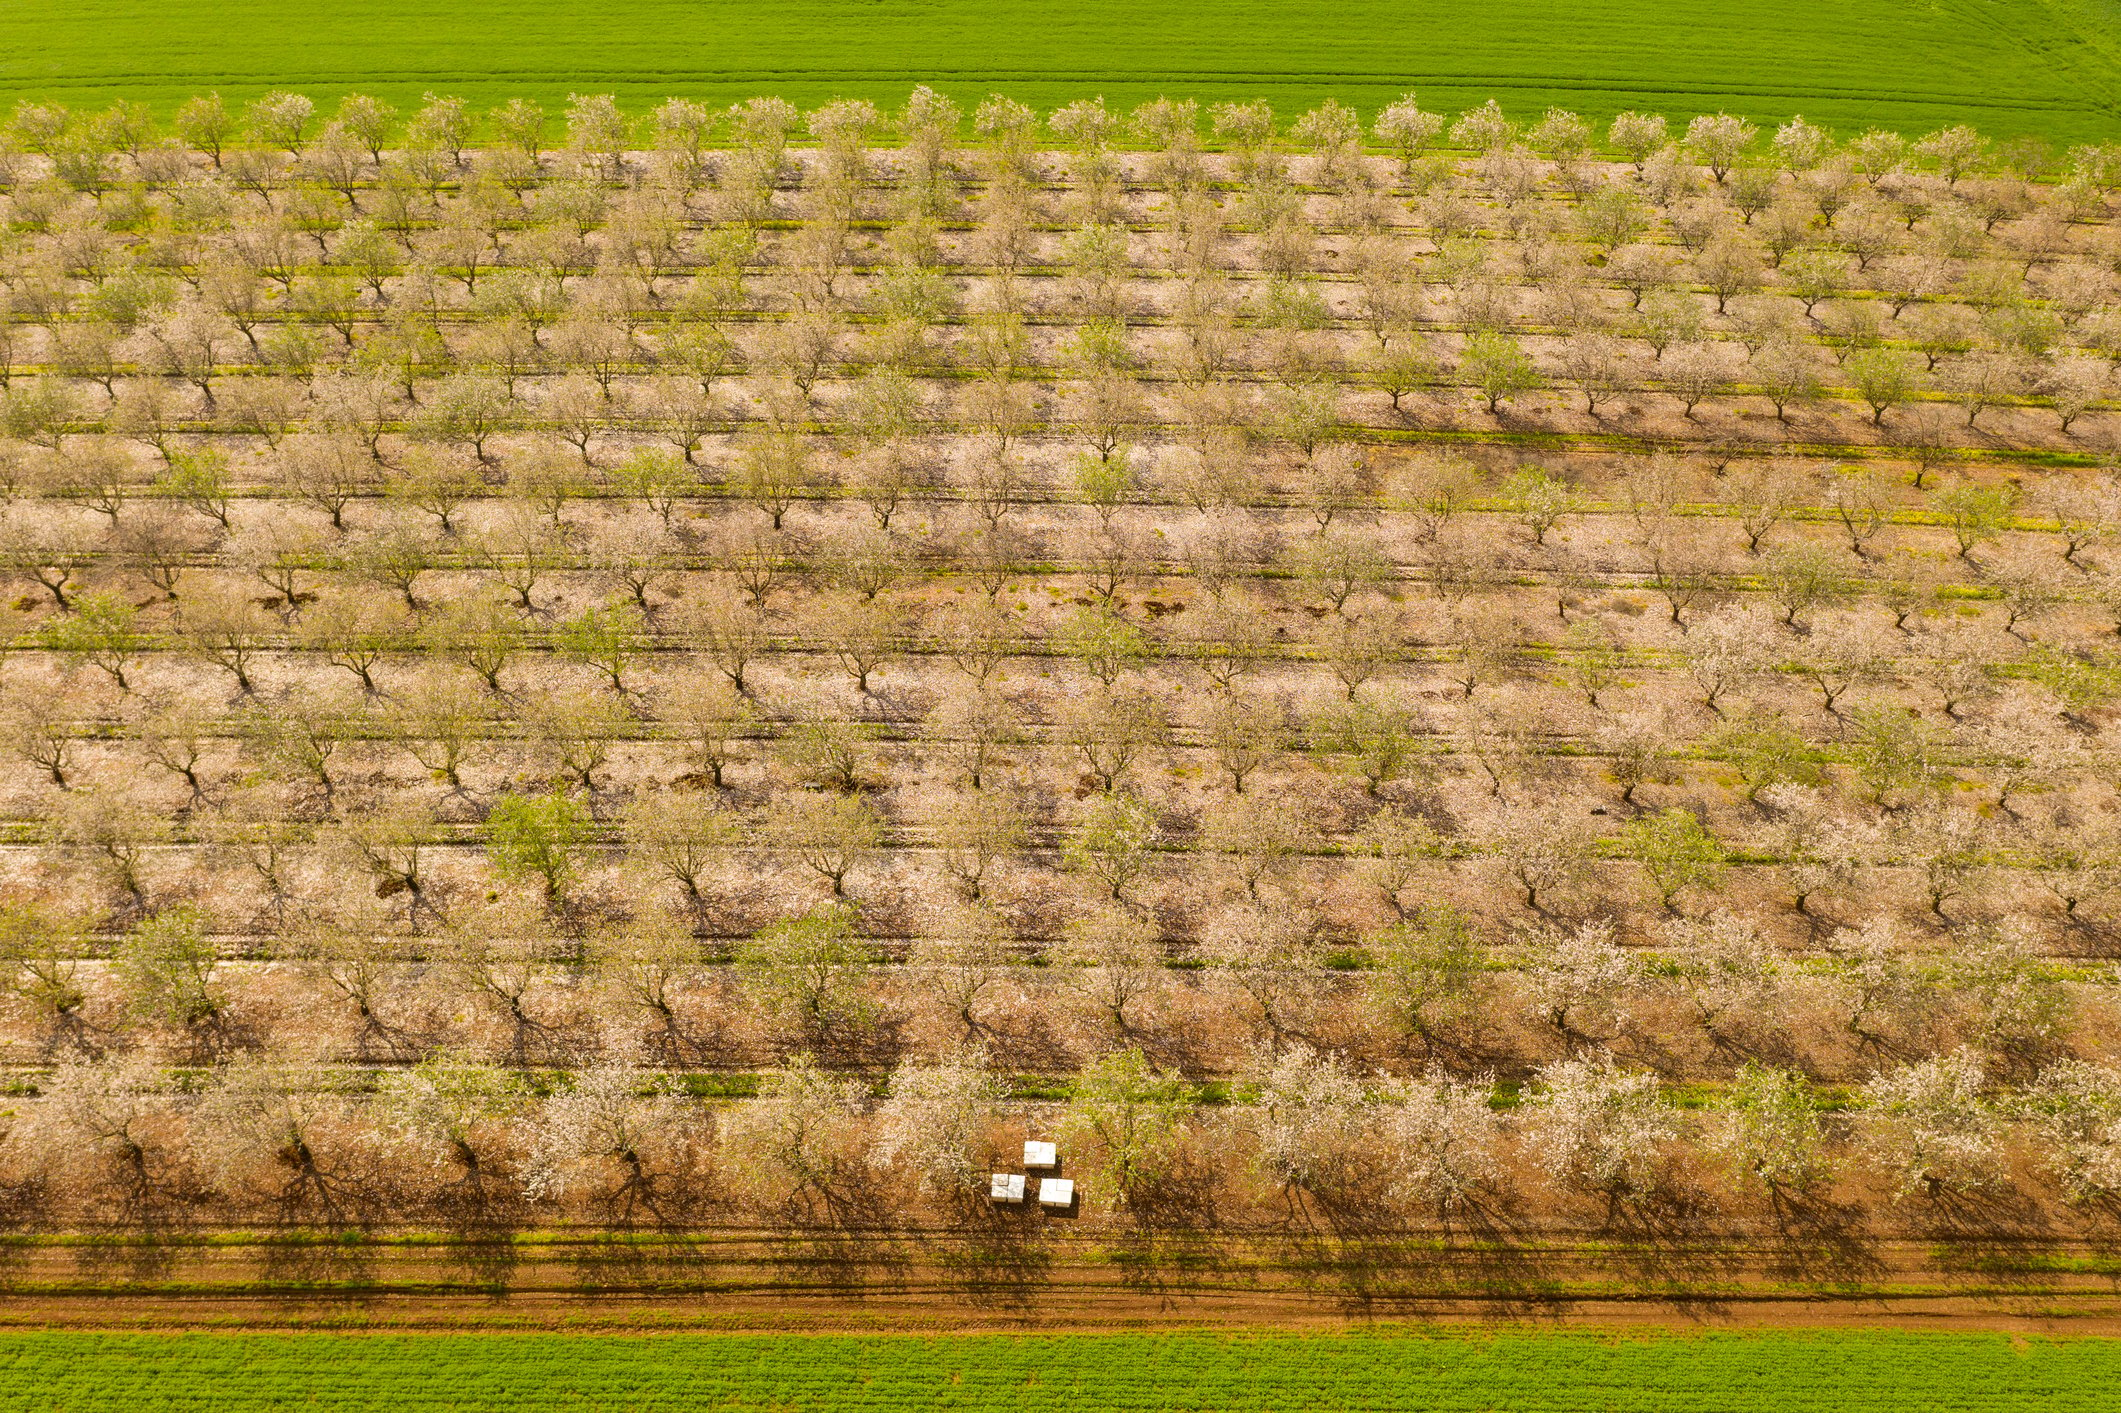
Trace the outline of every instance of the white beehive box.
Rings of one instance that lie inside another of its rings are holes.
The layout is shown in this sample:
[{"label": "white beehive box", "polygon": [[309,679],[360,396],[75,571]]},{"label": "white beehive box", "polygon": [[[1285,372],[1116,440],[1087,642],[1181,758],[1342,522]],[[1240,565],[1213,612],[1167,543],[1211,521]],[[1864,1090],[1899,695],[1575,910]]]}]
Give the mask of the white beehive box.
[{"label": "white beehive box", "polygon": [[1066,1208],[1073,1205],[1075,1198],[1075,1185],[1072,1179],[1056,1178],[1045,1178],[1040,1181],[1039,1192],[1039,1201],[1042,1206]]},{"label": "white beehive box", "polygon": [[1025,1200],[1026,1180],[1022,1174],[992,1174],[990,1189],[990,1197],[993,1202],[1020,1204]]},{"label": "white beehive box", "polygon": [[1035,1140],[1024,1143],[1023,1165],[1028,1168],[1037,1169],[1052,1168],[1058,1165],[1057,1151],[1055,1143]]}]

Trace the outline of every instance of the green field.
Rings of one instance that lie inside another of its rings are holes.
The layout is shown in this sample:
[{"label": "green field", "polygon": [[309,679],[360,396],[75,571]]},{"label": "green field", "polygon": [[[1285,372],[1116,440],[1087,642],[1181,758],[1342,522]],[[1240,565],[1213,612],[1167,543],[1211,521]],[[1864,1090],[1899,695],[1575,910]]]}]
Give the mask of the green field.
[{"label": "green field", "polygon": [[795,0],[609,0],[595,7],[555,0],[267,0],[10,0],[0,7],[0,100],[34,96],[92,105],[125,95],[163,105],[209,87],[235,98],[286,85],[323,97],[355,88],[405,103],[434,88],[490,103],[518,94],[558,102],[570,91],[612,91],[632,104],[675,93],[718,100],[771,91],[806,105],[838,95],[894,100],[925,79],[966,100],[998,88],[1039,104],[1100,93],[1119,104],[1171,91],[1210,100],[1263,96],[1291,110],[1333,94],[1367,109],[1412,87],[1430,107],[1455,110],[1495,96],[1520,113],[1559,103],[1597,117],[1631,106],[1679,114],[1727,106],[1762,120],[1798,113],[1848,132],[1873,123],[1915,130],[1966,120],[1999,137],[2033,133],[2061,142],[2121,137],[2121,0],[1232,0],[1216,4],[1142,6],[1127,0]]},{"label": "green field", "polygon": [[1479,1410],[1654,1410],[1851,1413],[1855,1410],[2105,1410],[2121,1384],[2121,1340],[2016,1340],[2006,1335],[1845,1332],[1623,1336],[1568,1332],[1399,1335],[830,1336],[826,1335],[121,1335],[44,1333],[0,1335],[0,1413],[290,1409],[732,1410],[949,1409],[1038,1413],[1042,1410]]}]

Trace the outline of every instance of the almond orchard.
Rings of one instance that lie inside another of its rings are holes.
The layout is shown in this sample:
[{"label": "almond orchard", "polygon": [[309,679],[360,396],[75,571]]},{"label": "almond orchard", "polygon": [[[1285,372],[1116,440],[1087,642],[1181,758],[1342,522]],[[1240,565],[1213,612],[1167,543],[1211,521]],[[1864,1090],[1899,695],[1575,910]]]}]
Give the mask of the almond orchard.
[{"label": "almond orchard", "polygon": [[903,104],[571,105],[190,100],[172,115],[20,106],[0,142],[0,565],[10,577],[0,670],[0,958],[9,1099],[0,1188],[18,1230],[856,1227],[989,1223],[988,1182],[1026,1137],[1056,1139],[1098,1228],[1630,1231],[1671,1217],[1738,1232],[1800,1208],[1857,1232],[2100,1231],[2121,1188],[2121,469],[2121,146],[2075,148],[1625,113],[1601,131],[1572,115],[1221,105],[956,106],[921,88]]}]

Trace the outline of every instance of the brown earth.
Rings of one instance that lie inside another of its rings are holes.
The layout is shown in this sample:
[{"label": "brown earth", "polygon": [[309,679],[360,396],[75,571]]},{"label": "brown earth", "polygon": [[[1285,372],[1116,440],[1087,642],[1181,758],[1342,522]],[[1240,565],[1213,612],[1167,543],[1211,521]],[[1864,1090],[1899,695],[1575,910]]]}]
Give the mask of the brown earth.
[{"label": "brown earth", "polygon": [[1432,1239],[1237,1238],[1178,1232],[1099,1240],[1099,1233],[1026,1243],[1009,1232],[790,1236],[735,1230],[677,1239],[566,1236],[495,1247],[228,1241],[207,1246],[21,1245],[8,1252],[0,1328],[143,1328],[972,1331],[1343,1325],[1411,1321],[1795,1327],[1824,1325],[2121,1334],[2121,1267],[2110,1244],[2012,1242],[1939,1244],[1903,1239],[1858,1245],[1793,1235],[1760,1241],[1560,1242],[1514,1247]]}]

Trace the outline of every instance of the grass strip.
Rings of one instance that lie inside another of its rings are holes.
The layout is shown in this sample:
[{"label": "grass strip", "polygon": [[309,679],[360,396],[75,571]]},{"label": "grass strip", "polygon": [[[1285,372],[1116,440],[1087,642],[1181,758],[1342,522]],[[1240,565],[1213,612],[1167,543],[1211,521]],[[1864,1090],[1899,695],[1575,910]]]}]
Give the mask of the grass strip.
[{"label": "grass strip", "polygon": [[516,1410],[1109,1410],[1558,1410],[1756,1410],[1760,1413],[1861,1410],[2106,1410],[2121,1382],[2121,1339],[2023,1339],[2004,1334],[1850,1330],[1617,1335],[1592,1331],[1444,1330],[1306,1334],[953,1335],[183,1334],[20,1333],[0,1335],[0,1413],[271,1409]]}]

